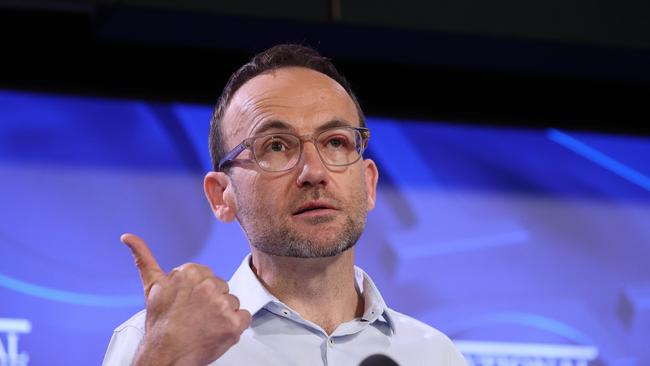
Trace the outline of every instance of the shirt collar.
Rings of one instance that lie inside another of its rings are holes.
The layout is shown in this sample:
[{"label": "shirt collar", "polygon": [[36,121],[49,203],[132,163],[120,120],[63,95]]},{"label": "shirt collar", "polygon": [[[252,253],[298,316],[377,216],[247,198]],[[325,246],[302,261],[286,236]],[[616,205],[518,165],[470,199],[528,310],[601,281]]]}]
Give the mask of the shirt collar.
[{"label": "shirt collar", "polygon": [[266,289],[261,283],[253,271],[250,263],[252,254],[248,254],[244,259],[229,281],[228,283],[231,294],[235,295],[240,300],[240,308],[249,311],[253,316],[269,303],[274,301],[279,302],[279,300]]},{"label": "shirt collar", "polygon": [[361,268],[355,266],[355,283],[357,288],[364,298],[364,304],[365,310],[362,319],[372,323],[377,320],[387,323],[394,335],[395,332],[395,328],[393,320],[388,310],[389,309],[379,291],[369,275],[364,272]]},{"label": "shirt collar", "polygon": [[[251,268],[251,254],[248,254],[244,259],[229,281],[230,294],[236,295],[240,302],[240,308],[248,310],[253,316],[262,309],[272,302],[280,303],[279,299],[270,293],[261,283]],[[376,286],[370,277],[359,267],[354,266],[355,278],[355,285],[364,298],[364,305],[365,309],[362,319],[371,323],[378,320],[387,323],[394,335],[395,331],[394,323],[388,311],[388,307]]]}]

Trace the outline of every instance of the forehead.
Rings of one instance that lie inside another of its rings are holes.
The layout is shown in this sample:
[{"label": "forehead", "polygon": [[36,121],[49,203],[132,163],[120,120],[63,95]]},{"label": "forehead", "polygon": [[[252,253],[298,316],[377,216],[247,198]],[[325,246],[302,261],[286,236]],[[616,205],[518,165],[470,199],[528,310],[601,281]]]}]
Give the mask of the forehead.
[{"label": "forehead", "polygon": [[[326,75],[310,69],[298,67],[287,67],[278,69],[256,76],[245,83],[234,95],[224,115],[222,130],[227,140],[234,138],[242,139],[250,135],[260,124],[279,119],[301,133],[307,133],[321,125],[334,120],[348,121],[351,125],[359,126],[359,119],[356,107],[350,96],[341,85]],[[232,140],[228,145],[233,146]]]}]

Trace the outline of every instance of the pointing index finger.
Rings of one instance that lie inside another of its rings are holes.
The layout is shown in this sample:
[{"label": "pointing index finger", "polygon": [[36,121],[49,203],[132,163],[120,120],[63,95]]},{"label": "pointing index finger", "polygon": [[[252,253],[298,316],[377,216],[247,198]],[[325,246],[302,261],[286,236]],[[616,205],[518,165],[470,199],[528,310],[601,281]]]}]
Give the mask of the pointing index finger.
[{"label": "pointing index finger", "polygon": [[144,289],[145,295],[145,299],[148,297],[150,289],[156,281],[165,275],[149,248],[143,239],[131,233],[125,233],[119,239],[130,248],[140,275]]}]

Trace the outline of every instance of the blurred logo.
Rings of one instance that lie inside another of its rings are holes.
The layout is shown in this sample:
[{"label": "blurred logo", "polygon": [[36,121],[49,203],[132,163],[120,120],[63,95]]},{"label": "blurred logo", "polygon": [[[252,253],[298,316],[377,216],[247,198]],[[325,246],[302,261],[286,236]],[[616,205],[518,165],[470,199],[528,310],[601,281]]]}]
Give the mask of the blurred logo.
[{"label": "blurred logo", "polygon": [[29,320],[25,319],[20,319],[0,318],[0,366],[27,366],[29,359],[27,352],[19,352],[19,348],[18,346],[20,334],[28,334],[31,330],[31,324]]},{"label": "blurred logo", "polygon": [[468,366],[588,366],[597,359],[598,353],[597,348],[589,346],[561,345],[529,343],[486,342],[471,341],[458,341],[454,342],[466,358]]}]

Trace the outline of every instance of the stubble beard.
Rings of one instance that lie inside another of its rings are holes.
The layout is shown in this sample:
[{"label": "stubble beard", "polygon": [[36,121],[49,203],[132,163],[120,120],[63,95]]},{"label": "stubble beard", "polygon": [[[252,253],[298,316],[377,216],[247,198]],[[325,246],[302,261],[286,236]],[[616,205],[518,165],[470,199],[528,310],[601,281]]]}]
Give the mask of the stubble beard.
[{"label": "stubble beard", "polygon": [[[309,224],[323,227],[322,232],[310,235],[300,232],[295,228],[291,227],[290,218],[278,219],[275,212],[267,207],[255,207],[246,200],[241,200],[239,194],[235,188],[238,211],[237,217],[251,245],[258,250],[270,255],[299,258],[315,258],[332,257],[340,254],[353,247],[359,239],[365,226],[366,214],[366,196],[364,191],[354,195],[351,204],[351,209],[345,218],[342,227],[334,232],[327,223],[333,222],[338,219],[333,216],[324,216],[312,218],[307,220]],[[316,188],[307,188],[312,190],[303,194],[314,199],[328,198],[330,201],[335,199],[329,194]]]}]

